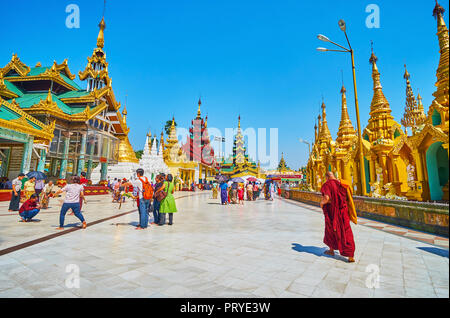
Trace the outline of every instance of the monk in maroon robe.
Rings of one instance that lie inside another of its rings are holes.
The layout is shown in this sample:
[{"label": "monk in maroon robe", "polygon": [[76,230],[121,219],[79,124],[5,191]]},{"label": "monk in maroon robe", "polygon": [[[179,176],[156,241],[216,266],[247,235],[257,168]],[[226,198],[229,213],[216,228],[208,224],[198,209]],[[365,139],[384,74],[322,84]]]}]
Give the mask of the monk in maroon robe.
[{"label": "monk in maroon robe", "polygon": [[351,228],[347,204],[347,191],[335,177],[333,173],[328,171],[326,175],[327,180],[321,189],[322,197],[320,205],[323,210],[325,218],[325,231],[324,242],[329,248],[329,250],[325,252],[325,254],[334,256],[334,250],[338,250],[342,256],[348,257],[348,262],[355,262],[354,257],[355,245],[352,230]]}]

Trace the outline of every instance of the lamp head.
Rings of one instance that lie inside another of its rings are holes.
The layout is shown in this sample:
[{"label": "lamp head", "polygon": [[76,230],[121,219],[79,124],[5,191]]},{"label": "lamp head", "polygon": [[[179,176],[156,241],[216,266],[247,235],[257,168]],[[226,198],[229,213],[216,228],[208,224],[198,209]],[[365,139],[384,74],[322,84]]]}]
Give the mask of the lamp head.
[{"label": "lamp head", "polygon": [[320,34],[316,36],[318,37],[317,38],[322,41],[327,42],[331,41],[329,39],[329,38],[324,35]]},{"label": "lamp head", "polygon": [[317,50],[317,51],[324,52],[328,51],[328,49],[322,47],[318,47]]},{"label": "lamp head", "polygon": [[342,19],[341,18],[338,22],[338,24],[341,30],[344,32],[346,31],[346,24],[344,20]]}]

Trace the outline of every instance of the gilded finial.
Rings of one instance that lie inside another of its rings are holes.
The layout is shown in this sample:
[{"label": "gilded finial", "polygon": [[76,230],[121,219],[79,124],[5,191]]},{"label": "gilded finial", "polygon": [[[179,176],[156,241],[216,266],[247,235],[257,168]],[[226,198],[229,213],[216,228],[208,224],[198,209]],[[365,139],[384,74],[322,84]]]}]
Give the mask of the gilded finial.
[{"label": "gilded finial", "polygon": [[51,88],[49,88],[48,94],[46,99],[47,103],[52,103],[52,97]]},{"label": "gilded finial", "polygon": [[238,121],[238,127],[240,130],[241,126],[241,117],[239,114]]},{"label": "gilded finial", "polygon": [[99,25],[100,30],[98,35],[97,42],[97,47],[99,48],[103,48],[104,46],[104,31],[106,28],[106,24],[103,17]]},{"label": "gilded finial", "polygon": [[371,55],[369,61],[370,65],[371,64],[375,67],[376,67],[376,63],[378,59],[374,53],[373,46],[373,41],[371,41]]},{"label": "gilded finial", "polygon": [[445,9],[441,6],[439,4],[437,0],[436,0],[436,4],[433,10],[433,16],[436,20],[439,16],[442,16],[445,11]]},{"label": "gilded finial", "polygon": [[404,64],[405,70],[404,77],[403,75],[404,79],[406,79],[408,81],[410,77],[410,75],[408,71],[407,72],[406,64]]}]

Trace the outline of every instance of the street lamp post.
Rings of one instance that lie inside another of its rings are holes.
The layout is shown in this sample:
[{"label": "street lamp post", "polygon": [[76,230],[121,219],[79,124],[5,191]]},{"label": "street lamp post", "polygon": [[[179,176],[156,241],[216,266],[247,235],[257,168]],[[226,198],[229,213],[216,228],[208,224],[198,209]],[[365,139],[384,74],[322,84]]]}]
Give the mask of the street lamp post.
[{"label": "street lamp post", "polygon": [[309,156],[311,155],[311,151],[310,146],[311,146],[309,142],[305,140],[304,140],[301,138],[298,140],[302,143],[304,143],[308,145],[309,155]]},{"label": "street lamp post", "polygon": [[354,52],[350,44],[348,37],[346,33],[346,26],[345,21],[341,19],[338,23],[341,30],[344,32],[349,48],[340,45],[330,40],[325,36],[320,34],[316,37],[320,40],[325,42],[329,42],[341,48],[343,50],[335,50],[323,48],[317,48],[318,51],[323,52],[329,51],[338,52],[346,52],[351,54],[352,70],[354,91],[355,103],[356,114],[358,134],[359,155],[360,167],[360,176],[361,190],[363,195],[367,195],[367,190],[365,184],[365,169],[363,153],[362,135],[360,122],[359,109],[357,94],[356,75],[355,71]]}]

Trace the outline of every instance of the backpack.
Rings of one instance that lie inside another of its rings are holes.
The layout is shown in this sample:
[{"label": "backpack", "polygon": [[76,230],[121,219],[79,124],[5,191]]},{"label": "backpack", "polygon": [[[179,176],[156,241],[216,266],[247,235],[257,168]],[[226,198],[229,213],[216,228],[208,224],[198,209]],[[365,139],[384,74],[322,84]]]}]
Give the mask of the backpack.
[{"label": "backpack", "polygon": [[142,196],[143,194],[143,199],[149,200],[153,198],[153,188],[149,182],[146,176],[145,178],[145,182],[143,179],[139,178],[139,179],[142,183],[143,187]]}]

